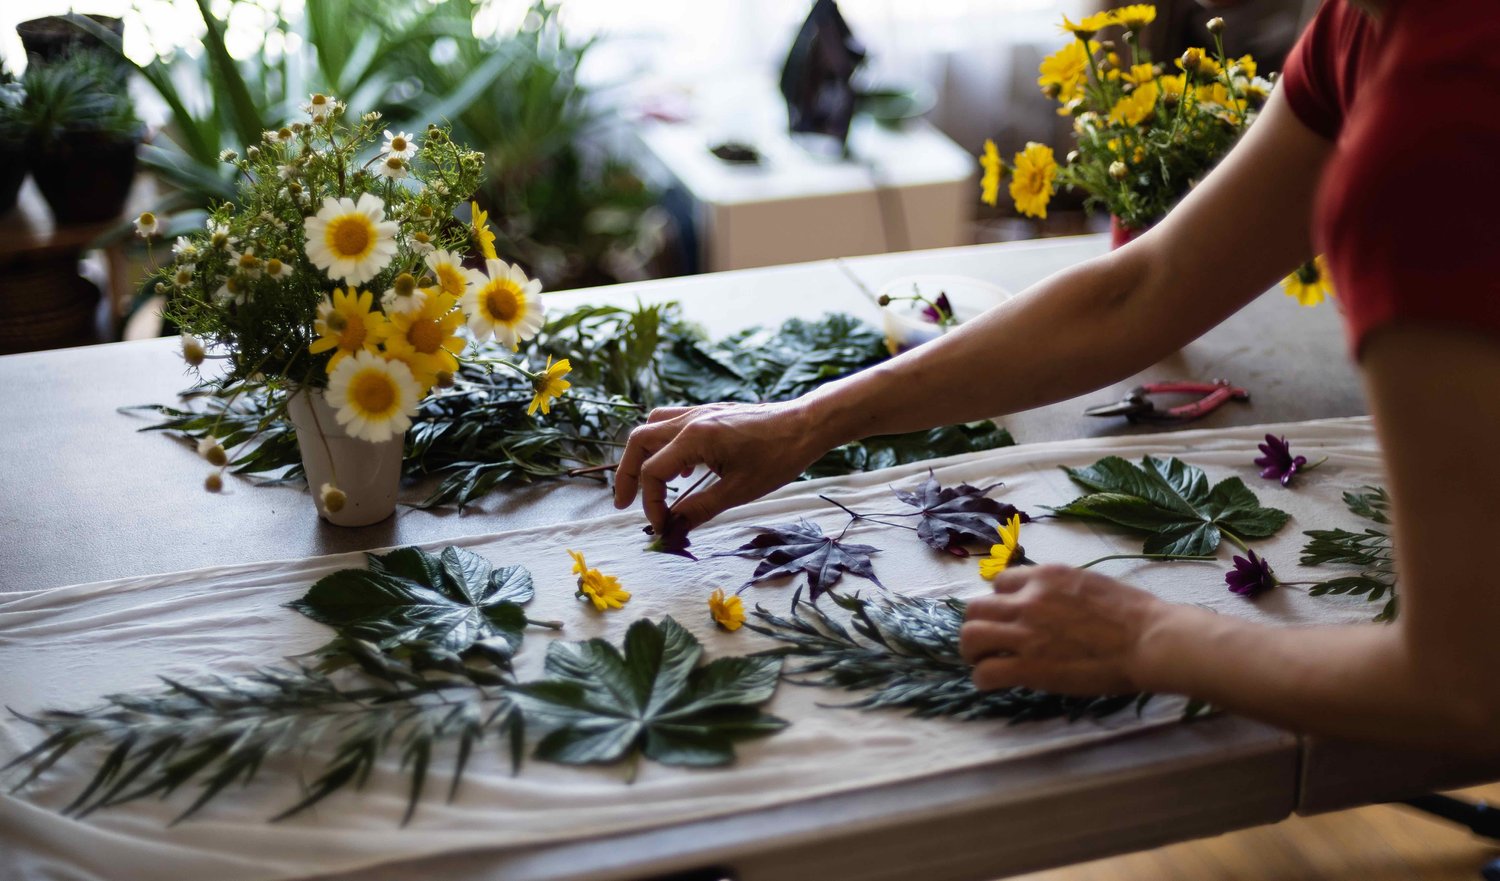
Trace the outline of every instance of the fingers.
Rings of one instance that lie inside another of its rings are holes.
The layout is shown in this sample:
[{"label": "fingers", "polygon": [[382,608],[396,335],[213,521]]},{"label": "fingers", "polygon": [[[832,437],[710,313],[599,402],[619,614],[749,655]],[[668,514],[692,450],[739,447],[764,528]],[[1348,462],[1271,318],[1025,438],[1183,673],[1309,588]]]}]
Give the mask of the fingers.
[{"label": "fingers", "polygon": [[1013,594],[1018,592],[1030,582],[1036,571],[1034,567],[1026,566],[1016,566],[1007,569],[995,576],[991,581],[993,590],[997,594]]},{"label": "fingers", "polygon": [[689,530],[699,527],[727,509],[750,500],[753,496],[744,492],[738,481],[732,478],[726,478],[709,484],[676,503],[671,509],[674,516],[681,519]]},{"label": "fingers", "polygon": [[665,422],[643,424],[632,431],[628,438],[626,447],[617,465],[614,489],[614,504],[617,509],[622,509],[630,505],[639,490],[640,475],[643,463],[670,442],[680,429],[677,424]]},{"label": "fingers", "polygon": [[969,620],[960,627],[959,653],[967,663],[975,664],[990,656],[1005,653],[1014,653],[1019,649],[1026,634],[1025,628],[1013,623],[999,622],[987,620]]},{"label": "fingers", "polygon": [[677,477],[691,473],[696,466],[704,462],[702,452],[694,443],[696,434],[689,430],[683,430],[640,465],[639,480],[642,502],[648,521],[659,532],[665,528],[668,512],[666,500],[668,482]]},{"label": "fingers", "polygon": [[976,688],[983,692],[1014,687],[1024,680],[1023,671],[1023,660],[1012,656],[990,656],[978,662],[973,671],[972,678]]}]

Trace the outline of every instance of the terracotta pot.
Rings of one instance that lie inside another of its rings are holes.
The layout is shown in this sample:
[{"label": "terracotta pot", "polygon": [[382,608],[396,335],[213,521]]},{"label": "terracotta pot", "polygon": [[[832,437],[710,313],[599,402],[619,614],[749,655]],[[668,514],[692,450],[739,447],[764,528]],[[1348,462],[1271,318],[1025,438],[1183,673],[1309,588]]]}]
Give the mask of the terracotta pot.
[{"label": "terracotta pot", "polygon": [[1151,224],[1141,227],[1126,227],[1117,216],[1111,215],[1110,222],[1111,250],[1118,249],[1136,238],[1150,228]]},{"label": "terracotta pot", "polygon": [[[341,526],[365,526],[384,520],[394,512],[401,478],[404,434],[383,442],[373,443],[349,436],[337,421],[334,409],[327,404],[321,389],[304,389],[293,393],[288,402],[288,414],[295,428],[307,481],[320,517],[330,523]],[[336,512],[327,511],[323,506],[321,488],[326,483],[332,483],[345,493],[346,501],[342,509]]]}]

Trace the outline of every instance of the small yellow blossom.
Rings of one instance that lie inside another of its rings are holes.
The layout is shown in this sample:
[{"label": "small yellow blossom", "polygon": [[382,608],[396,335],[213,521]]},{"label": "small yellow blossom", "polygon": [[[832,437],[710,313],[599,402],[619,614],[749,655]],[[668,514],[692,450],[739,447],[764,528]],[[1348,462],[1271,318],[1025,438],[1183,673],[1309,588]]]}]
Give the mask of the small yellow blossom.
[{"label": "small yellow blossom", "polygon": [[1005,525],[997,527],[1001,543],[992,545],[990,555],[978,561],[981,578],[991,579],[1007,569],[1012,563],[1018,563],[1025,560],[1025,554],[1019,543],[1019,536],[1021,521],[1019,514],[1014,514]]},{"label": "small yellow blossom", "polygon": [[726,596],[723,588],[718,588],[710,596],[708,602],[711,617],[719,626],[728,631],[732,632],[740,628],[744,622],[746,617],[741,597],[734,595]]},{"label": "small yellow blossom", "polygon": [[1324,256],[1320,255],[1304,264],[1282,281],[1282,285],[1286,294],[1297,299],[1302,306],[1311,307],[1318,305],[1326,297],[1331,297],[1335,294]]},{"label": "small yellow blossom", "polygon": [[993,140],[987,139],[984,146],[984,152],[979,161],[984,169],[981,181],[981,199],[986,205],[995,206],[998,202],[998,196],[1002,173],[1002,162],[996,145]]},{"label": "small yellow blossom", "polygon": [[1110,111],[1109,118],[1111,122],[1132,126],[1137,125],[1153,113],[1160,90],[1154,82],[1148,82],[1117,101]]},{"label": "small yellow blossom", "polygon": [[1080,22],[1075,24],[1064,14],[1062,24],[1058,27],[1061,31],[1072,34],[1080,40],[1088,40],[1104,28],[1116,23],[1114,17],[1107,11],[1083,17]]},{"label": "small yellow blossom", "polygon": [[1081,97],[1086,82],[1090,55],[1099,49],[1099,43],[1092,41],[1087,42],[1073,41],[1043,60],[1039,68],[1038,86],[1050,96],[1052,87],[1056,88],[1055,98],[1062,103],[1067,104]]},{"label": "small yellow blossom", "polygon": [[588,599],[598,611],[621,608],[631,597],[631,593],[622,589],[616,577],[603,575],[598,569],[588,568],[583,553],[567,550],[574,561],[572,572],[579,575],[578,586],[575,596]]},{"label": "small yellow blossom", "polygon": [[470,231],[472,240],[482,256],[486,259],[498,259],[494,244],[496,237],[495,233],[490,229],[487,222],[488,218],[487,212],[481,210],[476,201],[471,201],[472,222]]},{"label": "small yellow blossom", "polygon": [[388,323],[384,315],[377,311],[372,311],[373,296],[369,291],[360,292],[351,287],[342,290],[336,289],[331,298],[320,305],[314,327],[320,338],[310,343],[309,350],[313,355],[332,350],[334,354],[326,367],[330,375],[344,358],[362,351],[374,352],[387,333]]},{"label": "small yellow blossom", "polygon": [[1111,10],[1106,13],[1114,24],[1120,25],[1129,31],[1139,31],[1154,21],[1156,16],[1156,8],[1149,4],[1131,4]]},{"label": "small yellow blossom", "polygon": [[572,370],[568,359],[564,359],[554,364],[550,355],[546,368],[534,381],[534,396],[527,410],[528,415],[534,415],[539,409],[543,415],[549,414],[552,400],[560,396],[571,386],[570,382],[562,378]]},{"label": "small yellow blossom", "polygon": [[1029,142],[1025,150],[1015,155],[1014,169],[1009,191],[1018,211],[1027,216],[1046,218],[1047,207],[1053,192],[1053,186],[1058,170],[1053,151],[1050,147],[1036,142]]},{"label": "small yellow blossom", "polygon": [[1148,63],[1134,65],[1121,75],[1124,80],[1134,85],[1139,86],[1152,81],[1155,77],[1155,66]]}]

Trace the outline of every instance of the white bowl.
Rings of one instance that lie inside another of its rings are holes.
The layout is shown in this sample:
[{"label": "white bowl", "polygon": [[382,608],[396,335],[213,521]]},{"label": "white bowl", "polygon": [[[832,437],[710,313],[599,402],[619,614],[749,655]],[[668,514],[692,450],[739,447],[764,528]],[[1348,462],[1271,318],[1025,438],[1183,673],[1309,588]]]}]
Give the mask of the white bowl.
[{"label": "white bowl", "polygon": [[[883,285],[877,293],[894,298],[909,297],[916,291],[932,302],[941,294],[946,294],[958,324],[968,321],[1013,296],[1011,292],[994,283],[966,276],[937,274],[918,274],[895,279]],[[925,304],[908,300],[897,300],[882,309],[882,322],[888,348],[894,356],[939,336],[946,330],[922,315]]]}]

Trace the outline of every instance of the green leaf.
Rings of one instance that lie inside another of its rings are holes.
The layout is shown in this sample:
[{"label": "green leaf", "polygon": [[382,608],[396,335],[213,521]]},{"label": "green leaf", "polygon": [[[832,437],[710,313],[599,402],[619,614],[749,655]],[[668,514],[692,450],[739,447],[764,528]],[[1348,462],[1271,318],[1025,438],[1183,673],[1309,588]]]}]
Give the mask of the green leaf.
[{"label": "green leaf", "polygon": [[1270,537],[1290,519],[1285,511],[1261,506],[1257,497],[1237,476],[1211,486],[1204,472],[1175,458],[1161,459],[1146,456],[1138,466],[1120,457],[1108,457],[1086,468],[1063,468],[1073,480],[1091,492],[1053,511],[1058,515],[1104,520],[1134,531],[1148,534],[1142,553],[1190,556],[1213,554],[1225,533],[1238,539]]},{"label": "green leaf", "polygon": [[342,640],[364,640],[387,652],[399,647],[416,655],[437,661],[448,656],[462,656],[476,647],[494,660],[508,658],[520,645],[527,620],[519,605],[531,600],[534,590],[529,572],[520,566],[495,567],[471,551],[449,546],[438,557],[414,547],[403,548],[384,555],[368,555],[370,569],[340,570],[319,580],[290,607],[336,630]]},{"label": "green leaf", "polygon": [[566,764],[605,764],[641,755],[665,764],[700,766],[724,765],[734,760],[734,741],[776,733],[787,723],[757,709],[773,696],[782,661],[776,657],[729,657],[700,666],[702,651],[697,639],[668,616],[658,624],[644,619],[632,624],[625,637],[623,654],[604,639],[550,645],[546,663],[547,679],[517,687],[518,698],[533,716],[551,728],[536,748],[536,758]]}]

